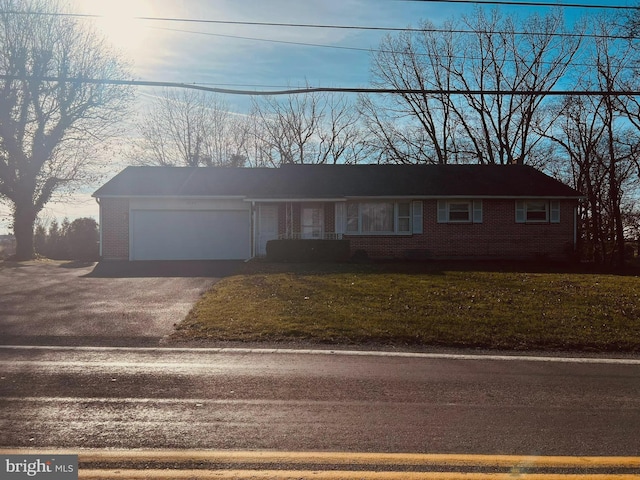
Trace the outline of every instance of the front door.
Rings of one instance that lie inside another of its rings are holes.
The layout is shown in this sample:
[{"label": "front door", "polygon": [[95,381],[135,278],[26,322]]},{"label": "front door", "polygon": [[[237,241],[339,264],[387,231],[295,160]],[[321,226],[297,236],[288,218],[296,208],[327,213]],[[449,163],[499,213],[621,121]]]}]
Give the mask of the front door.
[{"label": "front door", "polygon": [[258,214],[257,237],[257,256],[266,256],[266,245],[269,240],[273,240],[278,238],[278,207],[274,205],[260,205]]},{"label": "front door", "polygon": [[303,205],[301,212],[301,237],[304,239],[322,239],[324,234],[324,210],[322,205]]}]

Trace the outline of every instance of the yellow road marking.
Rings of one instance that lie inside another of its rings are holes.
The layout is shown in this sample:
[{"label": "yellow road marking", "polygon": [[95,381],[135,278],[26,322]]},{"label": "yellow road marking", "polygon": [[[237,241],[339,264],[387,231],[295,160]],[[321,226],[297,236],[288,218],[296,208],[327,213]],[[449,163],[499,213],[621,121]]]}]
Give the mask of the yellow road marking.
[{"label": "yellow road marking", "polygon": [[217,471],[197,470],[95,470],[84,471],[80,470],[78,479],[85,480],[104,480],[113,479],[146,480],[175,479],[203,480],[216,479],[253,480],[352,480],[356,479],[367,480],[388,480],[401,478],[408,480],[503,480],[603,480],[609,479],[616,480],[640,480],[640,475],[632,475],[590,474],[584,475],[536,474],[492,473],[473,473],[413,472],[381,472],[359,471],[323,471],[239,470],[221,470]]},{"label": "yellow road marking", "polygon": [[640,468],[640,457],[608,456],[550,456],[451,454],[386,453],[326,452],[300,452],[211,450],[120,450],[86,449],[78,450],[41,448],[39,449],[1,449],[0,454],[25,454],[42,453],[79,455],[79,461],[87,463],[104,462],[165,462],[184,463],[192,461],[204,461],[229,464],[247,463],[258,464],[278,463],[295,464],[372,465],[424,465],[499,467],[539,467],[560,468],[564,467],[587,468]]},{"label": "yellow road marking", "polygon": [[[409,480],[418,479],[452,480],[456,479],[479,480],[607,480],[640,480],[640,474],[624,474],[598,473],[596,469],[640,469],[640,457],[590,456],[471,455],[463,454],[367,453],[339,452],[297,452],[206,450],[112,450],[96,449],[78,450],[41,448],[37,449],[0,449],[0,454],[69,454],[78,455],[80,463],[99,463],[103,469],[82,468],[78,471],[81,480],[128,479],[132,480],[189,479],[285,480],[290,479],[339,480],[344,479],[383,480],[401,478]],[[190,469],[190,464],[196,462],[229,465],[254,465],[268,466],[268,470],[252,469]],[[589,471],[582,474],[526,473],[526,470],[536,468],[567,468]],[[136,464],[160,463],[175,464],[175,469],[135,469]],[[490,473],[464,472],[471,467],[490,469],[494,468],[509,469],[509,472]],[[338,466],[343,465],[360,466],[363,470],[323,470],[327,465]],[[395,467],[412,466],[418,469],[428,467],[435,471],[390,471]],[[464,471],[447,472],[437,471],[438,467],[459,468]],[[108,468],[109,464],[129,464],[126,469]],[[304,470],[304,465],[318,466],[318,470]],[[385,467],[386,471],[368,471],[377,467]],[[283,465],[282,470],[273,470],[274,465]],[[299,469],[285,469],[297,465]],[[180,464],[184,464],[185,469],[180,469]]]}]

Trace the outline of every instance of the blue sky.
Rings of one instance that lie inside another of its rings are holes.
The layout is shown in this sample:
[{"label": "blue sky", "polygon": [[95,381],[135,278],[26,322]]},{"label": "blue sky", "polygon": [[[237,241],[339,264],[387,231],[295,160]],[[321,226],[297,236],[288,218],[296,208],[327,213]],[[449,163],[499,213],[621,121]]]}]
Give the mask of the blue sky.
[{"label": "blue sky", "polygon": [[[134,80],[198,83],[231,88],[264,89],[268,87],[303,86],[358,87],[369,83],[369,56],[367,52],[327,47],[345,47],[374,50],[386,33],[379,31],[299,28],[137,20],[131,17],[157,17],[232,21],[394,27],[415,26],[424,18],[437,25],[449,19],[473,14],[474,5],[434,2],[416,2],[396,0],[76,0],[71,10],[78,13],[104,15],[103,19],[93,21],[132,64]],[[100,184],[88,186],[73,197],[49,204],[43,214],[44,220],[91,216],[97,219],[98,207],[90,195]],[[545,13],[550,9],[543,7],[499,7],[503,13],[525,17],[534,12]],[[249,101],[247,97],[229,96],[224,99],[231,109],[241,113],[246,111]],[[569,23],[582,15],[597,15],[602,10],[567,8],[564,13]],[[564,0],[563,3],[633,5],[626,0]],[[7,233],[9,209],[0,205],[0,234]],[[123,166],[117,159],[111,159],[113,174]],[[149,89],[139,89],[139,99],[155,93]],[[326,47],[297,45],[277,42],[316,44]],[[487,4],[486,9],[496,8]]]},{"label": "blue sky", "polygon": [[[473,14],[474,5],[436,2],[417,2],[397,0],[325,0],[321,1],[279,0],[108,0],[78,0],[81,12],[111,15],[114,19],[101,22],[106,32],[134,63],[134,73],[138,79],[226,85],[246,85],[301,86],[307,83],[314,86],[338,86],[349,87],[366,86],[369,80],[369,54],[365,51],[354,51],[336,47],[375,49],[386,32],[350,30],[148,21],[127,19],[127,15],[197,19],[261,22],[392,27],[416,26],[421,19],[427,19],[437,25],[448,19]],[[502,6],[501,11],[525,17],[535,11],[545,13],[549,8]],[[599,10],[569,8],[564,11],[569,22],[582,14],[596,14]],[[232,104],[237,103],[240,110],[246,102],[240,97],[231,96],[227,100]],[[295,42],[320,45],[325,47],[288,44],[275,42]],[[583,4],[607,4],[600,0],[583,0]]]}]

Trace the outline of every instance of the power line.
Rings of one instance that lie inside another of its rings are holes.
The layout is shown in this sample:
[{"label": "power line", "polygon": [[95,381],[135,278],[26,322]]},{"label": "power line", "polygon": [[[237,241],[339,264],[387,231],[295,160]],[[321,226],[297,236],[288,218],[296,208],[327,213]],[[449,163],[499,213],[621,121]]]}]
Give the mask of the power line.
[{"label": "power line", "polygon": [[[629,35],[614,35],[579,33],[568,33],[564,32],[560,33],[532,32],[506,31],[492,31],[484,30],[480,32],[473,30],[437,28],[426,27],[422,28],[409,28],[402,30],[405,32],[428,33],[478,34],[489,35],[522,35],[551,36],[561,38],[589,38],[619,40],[629,40]],[[318,47],[371,52],[381,51],[382,50],[360,47],[350,47],[308,43],[270,39],[204,32],[189,30],[164,27],[149,27],[154,29],[202,35],[258,41],[265,42]],[[389,53],[398,53],[400,52],[386,51]]]},{"label": "power line", "polygon": [[[399,32],[477,34],[477,31],[464,29],[452,29],[424,27],[415,28],[409,27],[391,27],[369,26],[311,24],[215,20],[163,17],[148,17],[139,16],[130,18],[135,20],[148,21],[177,22],[212,24],[303,28],[330,29],[344,29]],[[345,50],[372,53],[382,53],[397,54],[402,53],[391,50],[383,50],[374,48],[352,47],[280,40],[203,32],[189,30],[160,27],[148,27],[154,29],[227,38],[232,38],[253,41]],[[505,31],[483,31],[482,34],[550,35],[561,38],[565,37],[586,38],[599,38],[617,40],[628,40],[629,36],[621,35],[611,35],[580,33],[557,33]],[[399,1],[415,1],[441,3],[472,3],[533,5],[542,6],[546,5],[576,7],[581,6],[577,4],[555,4],[540,2],[516,2],[457,0],[395,0]],[[12,10],[3,12],[9,14],[28,15],[63,16],[94,19],[107,17],[107,15],[51,12],[31,12]],[[589,5],[589,8],[621,8],[636,9],[640,7],[606,6],[599,6]],[[589,66],[585,64],[573,63],[574,66]],[[463,58],[453,56],[449,58]]]},{"label": "power line", "polygon": [[627,10],[638,10],[640,7],[636,6],[606,5],[580,4],[571,3],[549,2],[519,1],[497,0],[492,1],[490,0],[398,0],[396,1],[429,3],[454,3],[465,4],[484,5],[482,4],[491,5],[512,6],[545,7],[576,8],[591,9],[604,9]]},{"label": "power line", "polygon": [[[289,41],[250,37],[189,30],[158,27],[150,27],[156,29],[174,32],[234,39],[290,45],[323,48],[344,50],[376,54],[381,53],[381,54],[402,55],[407,53],[394,50],[371,48],[342,46]],[[441,55],[447,59],[472,60],[483,60],[479,57],[447,55]],[[571,62],[571,66],[593,67],[593,63],[587,63]],[[424,57],[429,57],[431,54],[414,52],[413,55]],[[540,61],[541,64],[551,65],[555,65],[555,62]],[[633,66],[621,65],[617,68],[636,68]],[[514,59],[507,59],[506,61],[517,63],[518,61]],[[620,37],[620,39],[626,39],[626,37]]]},{"label": "power line", "polygon": [[481,89],[477,90],[439,89],[405,89],[383,88],[367,88],[357,87],[353,88],[339,87],[311,87],[269,91],[261,90],[243,90],[208,87],[202,85],[173,82],[134,80],[101,79],[91,78],[64,78],[49,76],[21,76],[0,74],[0,79],[6,80],[56,82],[62,83],[115,85],[128,86],[141,86],[191,89],[215,93],[236,95],[257,96],[292,95],[314,93],[352,93],[375,94],[415,94],[438,95],[493,95],[498,96],[505,95],[520,96],[525,95],[548,96],[640,96],[640,91],[632,90],[623,91],[583,90],[552,90],[544,92],[532,90],[491,90]]},{"label": "power line", "polygon": [[[386,27],[359,25],[345,25],[301,23],[259,22],[228,20],[210,20],[189,18],[167,17],[137,17],[129,17],[133,20],[160,22],[191,23],[202,24],[271,27],[352,30],[387,32],[443,33],[478,34],[476,30],[439,28],[433,27]],[[39,12],[29,12],[17,10],[8,10],[1,13],[13,15],[34,15],[79,18],[96,19],[105,18],[109,16],[85,13]],[[629,40],[628,35],[610,35],[587,33],[577,33],[559,32],[552,34],[562,38],[600,38],[616,40]],[[495,31],[483,31],[482,33],[490,34],[537,35],[550,35],[546,32],[533,32],[503,31],[497,30]],[[600,8],[613,8],[640,9],[640,7],[609,6]],[[252,39],[266,42],[283,43],[288,42],[278,40],[258,39]],[[416,2],[441,1],[445,0],[395,0],[399,1]],[[458,3],[477,3],[471,0],[447,0]],[[203,33],[177,29],[163,28],[167,30],[182,31],[189,33]],[[521,6],[526,4],[514,2]],[[221,34],[209,34],[212,35],[225,36]],[[150,27],[152,28],[163,29],[162,27]],[[356,50],[355,46],[349,48]],[[544,4],[535,4],[539,6]],[[317,46],[312,44],[308,46]]]},{"label": "power line", "polygon": [[[420,31],[420,28],[400,27],[362,26],[352,25],[330,25],[298,23],[264,22],[199,19],[172,17],[128,16],[132,20],[167,22],[192,23],[221,25],[283,27],[302,28],[334,29],[355,30],[384,31],[393,31],[397,32],[408,31]],[[55,12],[31,12],[15,10],[10,10],[2,13],[20,15],[57,16],[80,18],[99,19],[108,17],[107,15]]]},{"label": "power line", "polygon": [[270,39],[251,37],[232,35],[204,32],[186,30],[160,27],[152,27],[152,28],[161,30],[184,33],[217,37],[238,39],[252,41],[283,44],[301,46],[315,47],[357,51],[370,53],[372,52],[379,51],[374,49],[359,47],[351,47],[335,45],[316,44],[312,43],[290,41]]},{"label": "power line", "polygon": [[[400,32],[412,32],[419,33],[423,32],[444,33],[477,34],[475,30],[414,27],[391,27],[346,25],[268,22],[237,21],[223,20],[191,19],[187,18],[134,16],[131,20],[167,22],[244,26],[256,26],[298,28],[373,31]],[[106,18],[107,15],[52,12],[30,12],[14,10],[2,12],[7,14],[20,15],[59,16],[78,18],[97,19]],[[628,36],[605,35],[581,33],[571,33],[564,32],[552,34],[561,37],[594,38],[628,39]],[[534,32],[485,31],[481,33],[494,34],[539,35],[550,35],[546,32]],[[396,0],[400,1],[430,1],[428,0]],[[476,3],[469,0],[464,0],[467,3]],[[623,7],[639,9],[640,7]],[[450,0],[462,2],[463,0]]]}]

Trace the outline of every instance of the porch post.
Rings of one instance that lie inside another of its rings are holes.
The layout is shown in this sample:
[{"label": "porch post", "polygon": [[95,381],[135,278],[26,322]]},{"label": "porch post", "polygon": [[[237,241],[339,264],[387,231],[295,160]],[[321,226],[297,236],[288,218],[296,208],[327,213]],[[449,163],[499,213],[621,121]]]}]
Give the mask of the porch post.
[{"label": "porch post", "polygon": [[292,220],[293,214],[292,207],[292,203],[288,201],[285,205],[286,219],[286,238],[288,239],[293,238],[292,233],[292,227],[293,229]]}]

